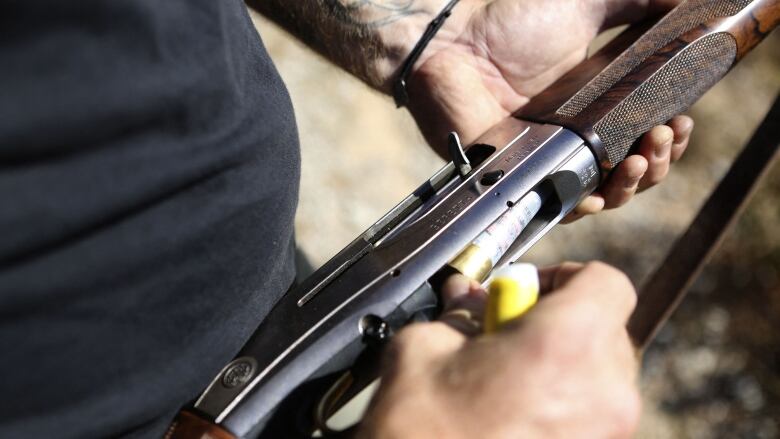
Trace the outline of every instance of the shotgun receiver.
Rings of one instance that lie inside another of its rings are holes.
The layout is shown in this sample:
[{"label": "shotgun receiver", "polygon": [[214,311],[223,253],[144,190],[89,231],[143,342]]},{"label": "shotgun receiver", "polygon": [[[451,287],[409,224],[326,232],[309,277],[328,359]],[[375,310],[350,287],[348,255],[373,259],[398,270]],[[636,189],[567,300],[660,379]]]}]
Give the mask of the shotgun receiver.
[{"label": "shotgun receiver", "polygon": [[477,278],[518,258],[591,192],[630,151],[636,139],[652,127],[687,109],[779,23],[780,0],[687,0],[656,22],[632,26],[513,115],[490,129],[464,151],[454,134],[450,138],[453,160],[279,302],[238,355],[219,374],[191,407],[181,412],[166,438],[309,437],[315,429],[330,433],[323,421],[340,405],[375,378],[378,352],[393,332],[409,322],[434,318],[438,311],[437,285],[448,272],[469,270],[452,262],[484,231],[532,192],[541,200],[523,224],[523,230],[475,271]]}]

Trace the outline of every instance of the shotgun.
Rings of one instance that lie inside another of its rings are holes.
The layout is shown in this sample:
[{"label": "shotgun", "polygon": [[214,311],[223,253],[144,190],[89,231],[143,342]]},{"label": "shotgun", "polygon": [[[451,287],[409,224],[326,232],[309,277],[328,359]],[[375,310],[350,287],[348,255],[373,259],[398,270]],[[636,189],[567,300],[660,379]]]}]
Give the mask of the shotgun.
[{"label": "shotgun", "polygon": [[[191,406],[181,411],[165,437],[171,438],[308,437],[317,429],[325,436],[338,434],[329,430],[325,422],[337,408],[376,378],[379,353],[393,333],[410,322],[435,318],[439,310],[438,287],[450,272],[461,272],[483,281],[490,271],[515,261],[599,185],[628,154],[641,134],[688,108],[777,26],[780,19],[780,0],[687,0],[658,20],[632,26],[558,80],[512,116],[494,126],[465,149],[454,132],[450,137],[451,161],[305,281],[282,298],[234,360],[227,364]],[[469,250],[488,228],[522,209],[517,230],[487,256],[474,257]]]}]

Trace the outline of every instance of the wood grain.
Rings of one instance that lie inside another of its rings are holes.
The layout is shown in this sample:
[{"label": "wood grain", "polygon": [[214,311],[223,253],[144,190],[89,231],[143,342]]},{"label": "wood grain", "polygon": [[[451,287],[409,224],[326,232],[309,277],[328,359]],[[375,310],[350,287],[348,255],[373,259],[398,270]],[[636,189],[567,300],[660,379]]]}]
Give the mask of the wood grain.
[{"label": "wood grain", "polygon": [[[577,66],[515,114],[517,118],[560,125],[575,131],[591,144],[604,169],[611,169],[628,154],[633,141],[654,125],[665,123],[672,115],[683,112],[736,62],[743,57],[777,26],[780,19],[780,0],[729,1],[723,0],[687,0],[651,27],[646,23],[630,28],[601,51]],[[718,46],[713,46],[713,34],[729,34],[736,44],[734,56],[723,52],[726,39],[720,38]],[[615,121],[627,118],[643,122],[628,125],[626,130],[611,129]],[[650,78],[657,78],[652,87],[660,98],[655,99],[648,95]],[[680,77],[690,76],[685,81],[673,80],[672,73]],[[662,74],[671,79],[664,82],[658,80]],[[667,91],[663,87],[679,87]],[[647,96],[640,99],[639,93]]]},{"label": "wood grain", "polygon": [[163,439],[237,439],[234,435],[215,424],[209,422],[193,413],[182,409],[174,420]]}]

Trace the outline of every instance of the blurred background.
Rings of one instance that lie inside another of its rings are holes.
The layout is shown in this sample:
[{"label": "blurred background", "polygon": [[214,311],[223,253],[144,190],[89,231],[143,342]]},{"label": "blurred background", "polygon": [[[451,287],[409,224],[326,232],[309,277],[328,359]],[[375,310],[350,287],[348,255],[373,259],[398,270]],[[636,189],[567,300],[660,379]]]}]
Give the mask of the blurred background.
[{"label": "blurred background", "polygon": [[[644,411],[639,438],[780,438],[780,193],[780,162],[776,164],[683,303],[645,355],[642,380]],[[391,99],[372,90],[330,64],[263,19],[254,17],[267,47],[289,89],[294,104],[301,137],[303,174],[296,228],[298,242],[315,266],[321,265],[444,164],[428,148],[406,111],[395,109]],[[767,111],[780,87],[780,32],[775,32],[689,111],[696,123],[691,146],[663,184],[637,196],[628,206],[556,228],[522,259],[542,265],[568,260],[603,260],[626,271],[637,286],[650,274],[685,228]]]}]

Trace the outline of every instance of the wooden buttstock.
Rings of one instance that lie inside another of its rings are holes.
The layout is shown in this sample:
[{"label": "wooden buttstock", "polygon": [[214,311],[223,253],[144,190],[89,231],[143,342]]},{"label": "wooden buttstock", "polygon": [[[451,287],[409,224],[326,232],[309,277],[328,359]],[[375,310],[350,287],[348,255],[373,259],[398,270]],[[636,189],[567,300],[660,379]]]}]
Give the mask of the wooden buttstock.
[{"label": "wooden buttstock", "polygon": [[173,421],[163,439],[237,439],[234,435],[217,425],[210,422],[187,410],[182,410]]},{"label": "wooden buttstock", "polygon": [[687,0],[652,25],[644,24],[630,28],[593,56],[577,66],[515,114],[519,118],[564,126],[578,133],[591,144],[604,169],[611,169],[626,157],[637,138],[654,126],[665,122],[675,115],[683,112],[721,78],[739,60],[775,28],[780,20],[780,0]]}]

